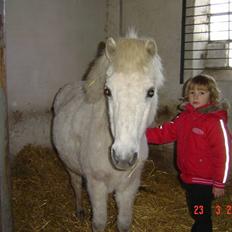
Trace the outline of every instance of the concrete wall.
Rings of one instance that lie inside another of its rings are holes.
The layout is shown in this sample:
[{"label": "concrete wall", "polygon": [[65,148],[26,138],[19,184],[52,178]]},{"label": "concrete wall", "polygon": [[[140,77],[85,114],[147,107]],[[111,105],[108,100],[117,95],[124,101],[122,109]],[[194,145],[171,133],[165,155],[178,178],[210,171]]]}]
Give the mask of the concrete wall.
[{"label": "concrete wall", "polygon": [[110,27],[113,24],[106,25],[107,10],[107,0],[42,0],[6,0],[6,55],[8,103],[10,119],[10,148],[12,153],[16,153],[24,144],[31,143],[35,143],[45,145],[50,145],[50,127],[51,115],[49,111],[52,105],[54,96],[58,89],[65,84],[76,79],[82,78],[89,64],[96,55],[98,44],[106,38],[107,30],[106,26]]},{"label": "concrete wall", "polygon": [[14,111],[37,110],[51,107],[53,97],[58,88],[64,84],[75,79],[81,78],[90,62],[96,54],[97,46],[100,41],[105,40],[105,31],[106,5],[105,0],[48,0],[44,1],[38,0],[22,0],[18,1],[12,0],[6,1],[6,28],[7,56],[7,71],[8,93],[9,110]]}]

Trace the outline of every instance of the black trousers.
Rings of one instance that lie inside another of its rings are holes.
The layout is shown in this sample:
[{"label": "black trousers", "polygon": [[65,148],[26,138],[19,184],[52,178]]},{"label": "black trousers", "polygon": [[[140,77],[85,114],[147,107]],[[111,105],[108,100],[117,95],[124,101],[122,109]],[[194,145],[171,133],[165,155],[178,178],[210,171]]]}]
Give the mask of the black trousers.
[{"label": "black trousers", "polygon": [[213,197],[212,192],[212,186],[207,185],[195,184],[183,184],[183,185],[186,190],[186,196],[187,202],[191,215],[195,221],[195,223],[193,224],[191,232],[212,232],[212,228],[211,209]]}]

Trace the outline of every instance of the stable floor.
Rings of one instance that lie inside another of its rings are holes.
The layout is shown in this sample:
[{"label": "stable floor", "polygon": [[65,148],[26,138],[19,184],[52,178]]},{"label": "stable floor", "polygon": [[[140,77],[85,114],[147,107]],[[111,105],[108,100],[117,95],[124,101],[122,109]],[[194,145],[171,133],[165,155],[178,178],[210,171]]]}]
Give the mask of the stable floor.
[{"label": "stable floor", "polygon": [[[91,210],[87,192],[83,189],[84,204],[86,211],[86,217],[82,222],[75,216],[75,204],[74,195],[70,184],[68,175],[65,170],[63,165],[53,150],[43,147],[28,145],[21,150],[16,157],[12,171],[12,180],[13,184],[12,191],[12,200],[15,232],[91,232]],[[134,206],[134,215],[132,227],[132,232],[189,232],[193,221],[189,215],[185,199],[185,193],[180,184],[176,176],[157,169],[153,161],[148,160],[145,165],[140,188]],[[232,182],[227,187],[225,197],[214,201],[213,208],[213,212],[214,232],[227,232],[232,231]],[[116,232],[116,221],[117,209],[112,195],[110,195],[108,205],[108,215],[107,232]],[[220,207],[220,213],[216,216],[216,212]]]}]

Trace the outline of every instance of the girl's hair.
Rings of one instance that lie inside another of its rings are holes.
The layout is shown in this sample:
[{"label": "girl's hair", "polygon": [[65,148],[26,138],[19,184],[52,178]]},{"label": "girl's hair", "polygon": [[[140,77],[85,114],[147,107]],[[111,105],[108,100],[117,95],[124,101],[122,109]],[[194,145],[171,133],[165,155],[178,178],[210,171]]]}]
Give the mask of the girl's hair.
[{"label": "girl's hair", "polygon": [[184,93],[184,99],[187,100],[188,100],[188,95],[190,90],[191,90],[196,86],[205,87],[210,93],[210,101],[213,103],[218,103],[220,99],[220,91],[214,78],[211,76],[205,74],[201,74],[191,78],[185,83],[184,88],[183,95]]}]

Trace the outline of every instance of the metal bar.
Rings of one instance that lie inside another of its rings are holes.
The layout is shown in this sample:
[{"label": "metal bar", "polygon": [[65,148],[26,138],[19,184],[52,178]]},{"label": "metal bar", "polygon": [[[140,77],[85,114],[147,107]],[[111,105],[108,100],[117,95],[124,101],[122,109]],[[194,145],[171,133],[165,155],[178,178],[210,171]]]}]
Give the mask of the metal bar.
[{"label": "metal bar", "polygon": [[[230,28],[230,23],[228,23],[228,38],[230,38],[230,32],[229,34]],[[230,9],[230,3],[229,5],[230,1],[228,0],[228,5]],[[227,16],[229,17],[229,22],[231,18],[231,15]]]},{"label": "metal bar", "polygon": [[215,58],[186,58],[185,61],[190,60],[227,60],[228,58],[221,57],[217,57]]},{"label": "metal bar", "polygon": [[226,21],[222,21],[214,22],[210,22],[196,23],[191,23],[187,24],[189,23],[185,24],[185,26],[189,26],[202,25],[207,25],[212,24],[210,25],[214,24],[223,23],[228,23],[232,22],[232,20],[228,20]]},{"label": "metal bar", "polygon": [[232,49],[228,48],[223,49],[217,48],[213,49],[193,49],[195,50],[191,49],[185,49],[185,52],[190,52],[205,51],[215,51],[222,50],[227,51],[232,50]]},{"label": "metal bar", "polygon": [[216,30],[214,31],[197,32],[187,32],[184,34],[189,35],[193,34],[192,35],[200,34],[204,34],[208,33],[206,34],[211,33],[217,33],[215,32],[219,33],[228,32],[232,31],[232,30]]},{"label": "metal bar", "polygon": [[211,6],[217,6],[226,5],[229,3],[215,3],[213,4],[207,4],[203,5],[191,6],[187,6],[186,9],[188,9],[195,8],[193,9],[198,8],[199,8]]},{"label": "metal bar", "polygon": [[182,19],[181,36],[181,53],[180,70],[180,84],[183,84],[184,82],[184,66],[185,54],[184,49],[185,51],[185,28],[186,12],[186,0],[182,0]]},{"label": "metal bar", "polygon": [[[208,68],[184,68],[185,71],[199,70],[204,70]],[[232,70],[232,68],[228,66],[224,67],[223,66],[223,70]],[[221,70],[221,68],[211,68],[209,69]]]},{"label": "metal bar", "polygon": [[184,68],[184,70],[190,71],[195,70],[204,70],[206,68]]},{"label": "metal bar", "polygon": [[[211,41],[209,40],[194,40],[196,41],[192,40],[190,41],[189,39],[189,41],[185,41],[185,43],[202,43],[200,42],[204,43],[208,42],[206,43],[212,42],[212,39]],[[229,42],[227,43],[232,42],[232,39],[228,39],[230,40],[213,40],[214,43],[215,42]]]},{"label": "metal bar", "polygon": [[123,34],[123,0],[119,0],[119,31],[121,37]]},{"label": "metal bar", "polygon": [[204,23],[193,23],[185,24],[185,26],[190,26],[201,25],[205,25],[206,23],[206,25],[210,24],[210,22],[206,22]]},{"label": "metal bar", "polygon": [[186,18],[195,18],[197,17],[208,16],[206,17],[211,16],[216,16],[231,15],[232,13],[232,12],[220,12],[222,13],[217,13],[209,14],[209,13],[194,15],[186,15]]},{"label": "metal bar", "polygon": [[192,41],[188,40],[190,41],[185,41],[185,44],[196,43],[205,43],[208,42],[206,43],[210,42],[208,40],[204,40],[200,41],[201,40],[195,40],[197,41],[191,40]]}]

